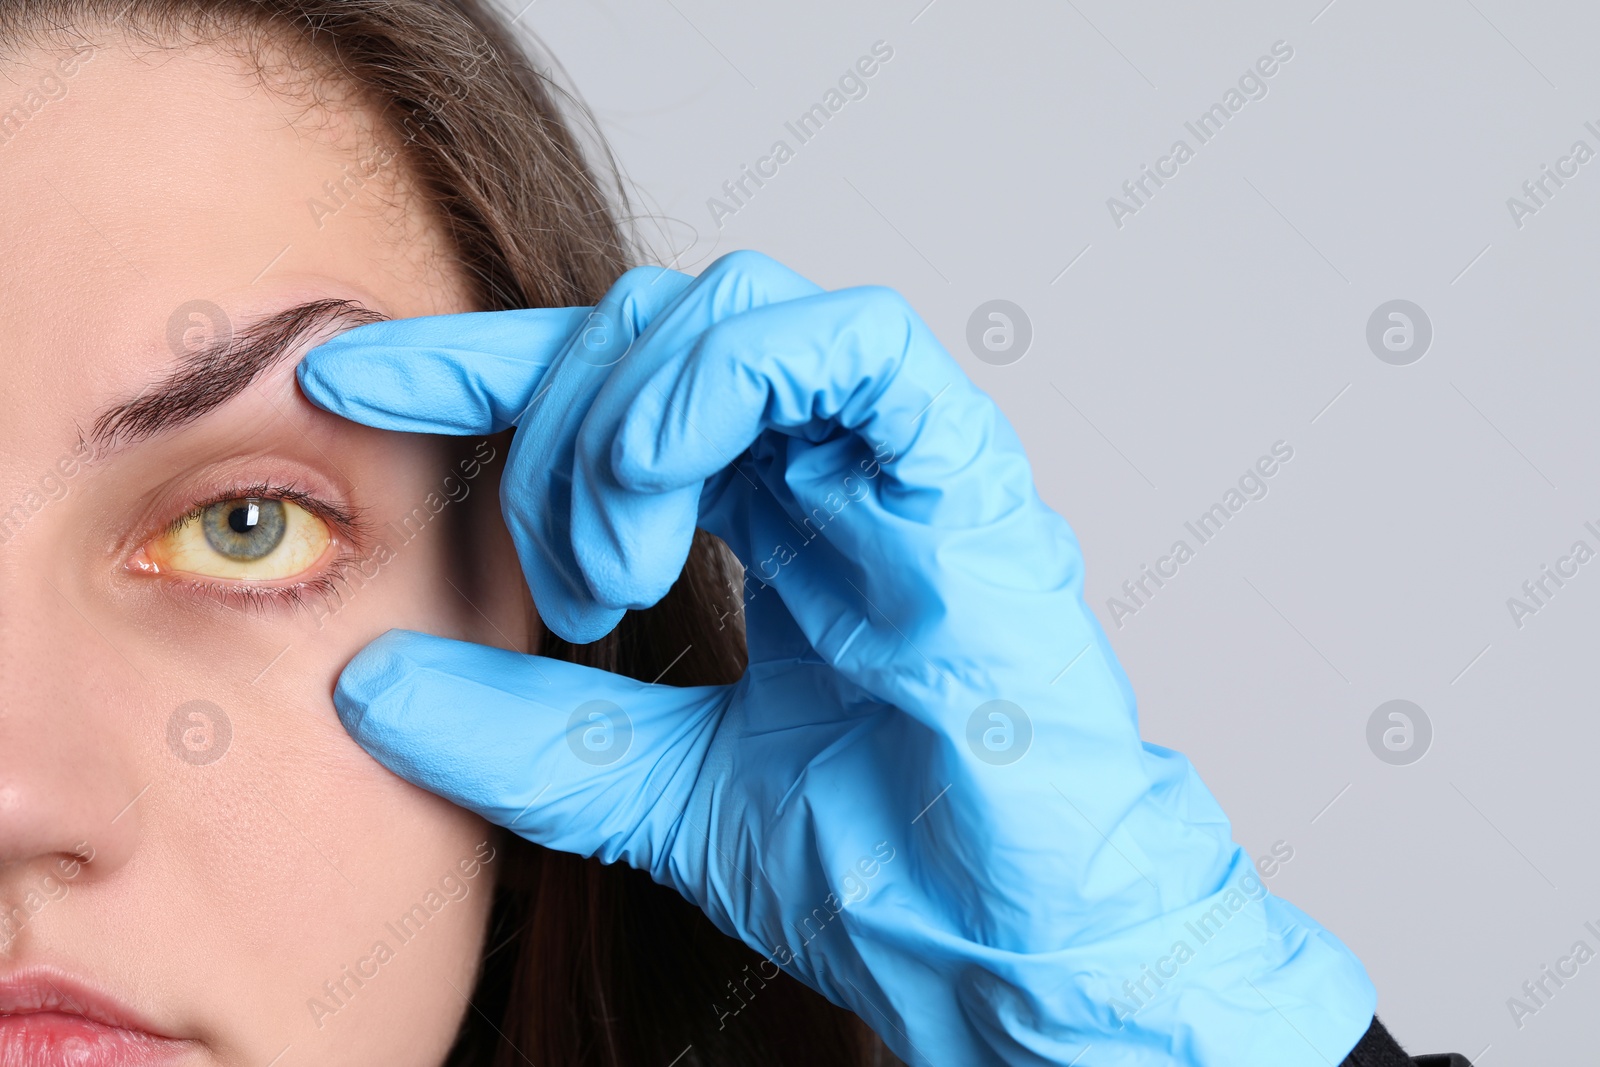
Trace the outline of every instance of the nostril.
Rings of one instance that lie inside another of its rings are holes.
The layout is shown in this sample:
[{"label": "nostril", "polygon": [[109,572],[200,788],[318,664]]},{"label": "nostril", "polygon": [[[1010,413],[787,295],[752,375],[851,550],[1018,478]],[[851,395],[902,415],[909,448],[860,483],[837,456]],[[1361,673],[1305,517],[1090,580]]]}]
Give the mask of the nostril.
[{"label": "nostril", "polygon": [[141,836],[150,786],[112,766],[92,766],[92,754],[80,749],[51,752],[48,746],[34,746],[17,763],[8,758],[13,750],[0,739],[0,895],[17,887],[16,879],[30,871],[47,869],[74,880],[100,879],[116,871],[131,857]]}]

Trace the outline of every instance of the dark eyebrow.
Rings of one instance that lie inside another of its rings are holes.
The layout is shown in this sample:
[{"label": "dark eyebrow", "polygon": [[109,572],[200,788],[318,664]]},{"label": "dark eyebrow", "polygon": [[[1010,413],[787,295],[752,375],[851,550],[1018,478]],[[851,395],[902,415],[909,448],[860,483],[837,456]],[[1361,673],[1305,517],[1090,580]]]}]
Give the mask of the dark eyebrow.
[{"label": "dark eyebrow", "polygon": [[318,334],[384,320],[384,316],[351,299],[325,299],[303,303],[249,323],[236,333],[222,321],[228,336],[216,338],[185,353],[177,366],[134,398],[114,404],[96,417],[87,439],[98,455],[186,426],[241,394],[258,378],[294,352],[302,342]]}]

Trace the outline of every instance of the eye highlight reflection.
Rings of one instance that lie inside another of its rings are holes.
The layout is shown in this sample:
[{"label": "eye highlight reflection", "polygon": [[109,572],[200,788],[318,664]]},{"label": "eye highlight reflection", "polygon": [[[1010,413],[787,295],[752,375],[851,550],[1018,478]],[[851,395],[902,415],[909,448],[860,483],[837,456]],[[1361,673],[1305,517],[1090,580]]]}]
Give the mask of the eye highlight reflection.
[{"label": "eye highlight reflection", "polygon": [[143,546],[133,561],[134,568],[146,573],[177,574],[244,582],[272,582],[293,579],[311,570],[327,553],[335,538],[327,522],[292,500],[252,495],[217,501],[189,512],[155,539]]},{"label": "eye highlight reflection", "polygon": [[281,545],[287,530],[286,509],[282,501],[256,497],[215,503],[202,511],[199,518],[206,545],[234,562],[253,562],[263,558]]}]

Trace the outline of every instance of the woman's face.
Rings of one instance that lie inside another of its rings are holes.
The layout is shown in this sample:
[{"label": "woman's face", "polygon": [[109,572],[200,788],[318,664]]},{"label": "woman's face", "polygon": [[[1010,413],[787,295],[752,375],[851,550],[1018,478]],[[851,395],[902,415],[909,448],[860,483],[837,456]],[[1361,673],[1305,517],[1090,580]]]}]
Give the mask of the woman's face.
[{"label": "woman's face", "polygon": [[[366,429],[311,408],[294,387],[293,365],[307,348],[360,318],[342,300],[391,318],[471,309],[432,223],[402,187],[399,161],[370,138],[361,111],[318,108],[260,84],[242,61],[199,46],[154,55],[105,37],[93,51],[30,51],[0,75],[0,711],[0,1012],[57,1007],[0,1020],[0,1063],[60,1063],[439,1064],[467,1007],[497,866],[491,830],[477,818],[399,781],[348,739],[330,702],[338,671],[361,646],[392,626],[524,649],[529,637],[516,582],[475,582],[474,575],[518,573],[509,540],[493,520],[495,443],[399,436]],[[153,1044],[75,1014],[175,1038]],[[71,1059],[72,1041],[101,1049],[105,1059]]]}]

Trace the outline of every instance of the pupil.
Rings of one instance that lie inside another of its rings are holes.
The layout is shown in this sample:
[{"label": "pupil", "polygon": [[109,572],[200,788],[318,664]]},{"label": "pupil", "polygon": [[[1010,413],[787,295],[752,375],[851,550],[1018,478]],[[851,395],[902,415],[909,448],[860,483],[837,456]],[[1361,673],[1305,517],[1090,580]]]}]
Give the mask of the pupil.
[{"label": "pupil", "polygon": [[242,534],[247,533],[259,523],[259,508],[257,504],[252,502],[231,511],[228,520],[230,528],[236,533]]}]

